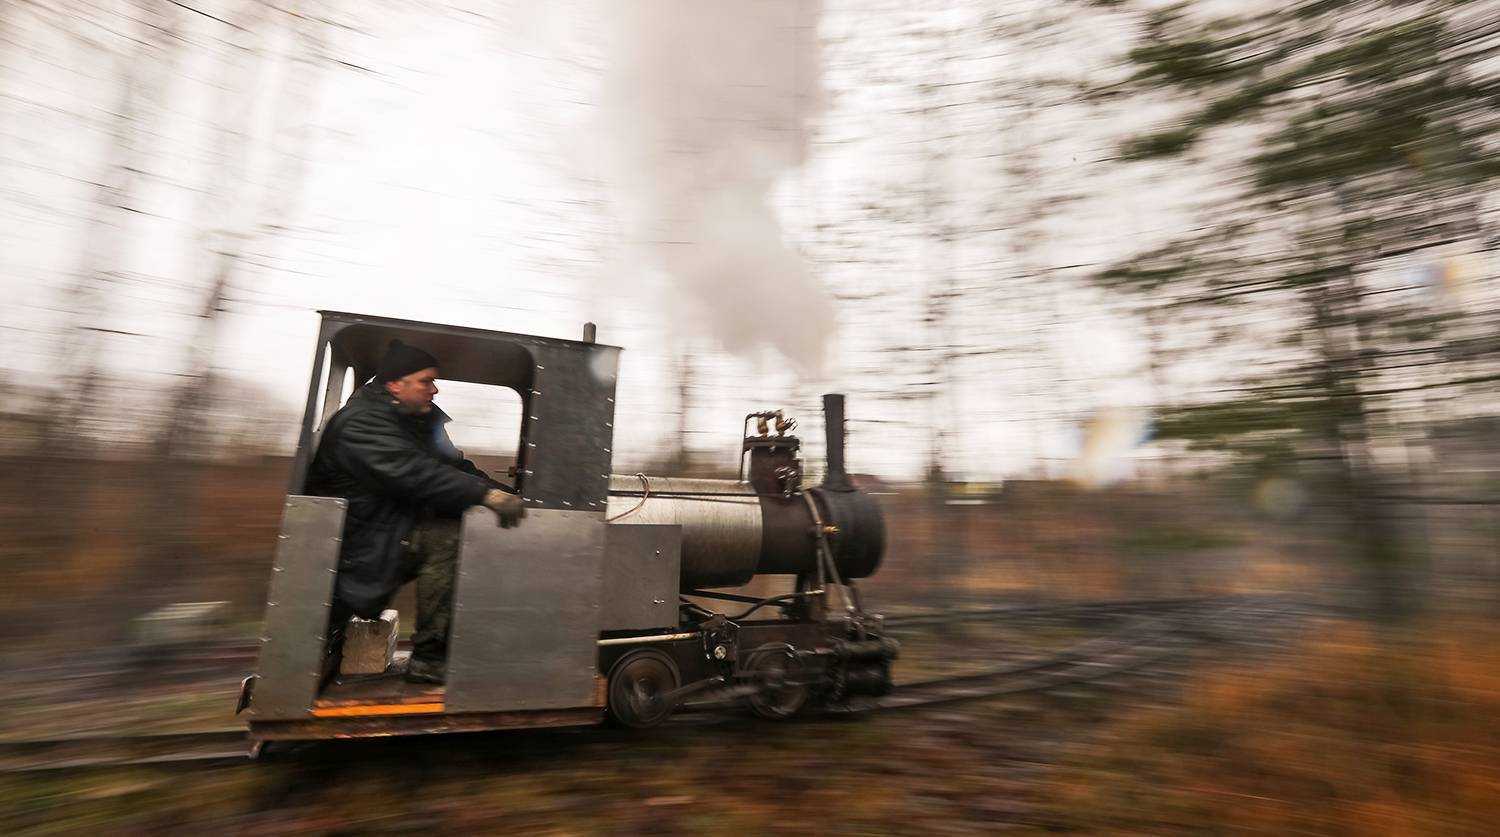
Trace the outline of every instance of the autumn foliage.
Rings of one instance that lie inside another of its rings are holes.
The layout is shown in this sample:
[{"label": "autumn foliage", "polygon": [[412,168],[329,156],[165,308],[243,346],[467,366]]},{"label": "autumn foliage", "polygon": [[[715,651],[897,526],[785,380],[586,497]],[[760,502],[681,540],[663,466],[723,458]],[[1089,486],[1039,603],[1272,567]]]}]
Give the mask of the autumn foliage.
[{"label": "autumn foliage", "polygon": [[1300,648],[1289,649],[1278,659],[1231,664],[1196,679],[1179,707],[1155,707],[1118,722],[1076,765],[1063,769],[1053,790],[1064,822],[1093,835],[1178,834],[1265,835],[1313,834],[1358,837],[1493,834],[1500,810],[1500,629],[1489,622],[1445,622],[1386,636],[1360,623],[1329,620],[1309,630]]}]

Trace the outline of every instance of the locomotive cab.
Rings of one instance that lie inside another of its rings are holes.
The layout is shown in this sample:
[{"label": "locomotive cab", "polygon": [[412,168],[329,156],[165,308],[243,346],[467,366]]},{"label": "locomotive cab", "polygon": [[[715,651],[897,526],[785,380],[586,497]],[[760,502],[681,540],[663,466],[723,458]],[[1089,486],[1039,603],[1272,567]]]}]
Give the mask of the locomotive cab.
[{"label": "locomotive cab", "polygon": [[[877,567],[884,541],[878,508],[842,475],[842,397],[829,396],[830,478],[819,488],[802,489],[791,423],[777,414],[757,414],[759,434],[746,439],[747,476],[739,480],[679,480],[610,476],[618,347],[577,341],[322,311],[322,322],[269,590],[258,666],[241,691],[252,738],[264,741],[584,724],[611,718],[628,726],[652,726],[688,699],[738,700],[770,718],[789,715],[813,697],[840,703],[885,690],[895,645],[880,637],[879,620],[861,610],[852,583]],[[422,347],[440,359],[443,379],[507,388],[520,395],[522,420],[513,481],[529,510],[520,526],[504,529],[483,506],[464,514],[445,685],[405,683],[398,664],[375,676],[335,677],[327,670],[325,645],[345,511],[343,499],[304,495],[303,486],[322,428],[337,410],[346,384],[367,381],[393,338]],[[795,591],[764,600],[724,591],[765,573],[793,576]],[[744,612],[730,617],[703,602],[728,601]]]}]

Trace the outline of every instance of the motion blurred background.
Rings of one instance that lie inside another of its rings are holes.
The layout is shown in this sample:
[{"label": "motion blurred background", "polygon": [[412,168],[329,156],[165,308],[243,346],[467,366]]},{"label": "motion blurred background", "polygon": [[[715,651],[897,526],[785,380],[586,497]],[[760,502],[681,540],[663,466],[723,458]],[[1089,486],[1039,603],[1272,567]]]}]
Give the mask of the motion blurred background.
[{"label": "motion blurred background", "polygon": [[[850,466],[885,505],[891,548],[868,593],[885,607],[957,607],[1000,600],[1128,599],[1291,591],[1327,607],[1330,644],[1288,653],[1276,680],[1201,710],[1204,729],[1292,725],[1348,756],[1322,763],[1293,746],[1258,761],[1224,743],[1207,764],[1304,765],[1296,777],[1139,805],[1101,764],[1073,758],[1051,780],[1046,829],[1098,833],[1289,833],[1480,833],[1500,778],[1500,728],[1493,726],[1492,619],[1500,586],[1500,203],[1500,4],[1457,0],[1254,2],[875,0],[0,0],[0,547],[1,699],[13,720],[4,735],[215,718],[222,707],[146,702],[136,718],[103,700],[66,713],[37,672],[144,672],[171,652],[255,638],[321,308],[571,338],[596,321],[601,342],[622,346],[615,473],[733,475],[744,413],[780,407],[802,420],[812,480],[821,464],[820,393],[848,393]],[[501,471],[517,445],[519,400],[456,385],[439,395],[459,447]],[[1155,767],[1118,770],[1184,788],[1205,766],[1169,748]],[[1291,706],[1345,702],[1352,727],[1297,717]],[[1321,691],[1333,660],[1372,691]],[[1295,817],[1332,799],[1349,803],[1310,826]],[[1407,761],[1346,779],[1394,746]],[[1475,782],[1445,798],[1436,788],[1455,769]],[[1442,703],[1487,708],[1436,720],[1423,713]],[[1244,806],[1241,817],[1191,819],[1224,804]]]}]

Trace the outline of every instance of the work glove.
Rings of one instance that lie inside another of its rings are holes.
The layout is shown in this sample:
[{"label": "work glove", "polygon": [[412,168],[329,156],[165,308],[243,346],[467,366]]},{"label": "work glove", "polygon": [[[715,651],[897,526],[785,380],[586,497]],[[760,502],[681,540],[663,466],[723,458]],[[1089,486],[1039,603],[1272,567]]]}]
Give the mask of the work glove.
[{"label": "work glove", "polygon": [[496,489],[490,489],[484,499],[482,504],[495,512],[502,528],[508,528],[518,525],[520,519],[525,517],[526,511],[523,499],[519,496]]}]

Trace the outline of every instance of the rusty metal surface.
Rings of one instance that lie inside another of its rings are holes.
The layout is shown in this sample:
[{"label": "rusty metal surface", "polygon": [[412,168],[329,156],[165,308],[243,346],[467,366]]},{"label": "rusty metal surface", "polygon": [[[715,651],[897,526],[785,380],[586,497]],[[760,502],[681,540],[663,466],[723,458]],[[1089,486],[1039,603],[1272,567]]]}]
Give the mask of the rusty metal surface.
[{"label": "rusty metal surface", "polygon": [[604,514],[597,512],[532,510],[519,526],[502,530],[489,510],[478,506],[465,515],[448,666],[447,705],[450,712],[492,712],[587,706],[594,700],[605,536]]},{"label": "rusty metal surface", "polygon": [[391,704],[444,702],[445,686],[423,683],[409,683],[399,674],[393,672],[382,676],[369,678],[358,677],[340,678],[325,685],[316,702],[316,707],[323,708],[339,706],[369,704]]},{"label": "rusty metal surface", "polygon": [[747,583],[755,574],[762,547],[761,504],[752,486],[740,481],[649,477],[649,493],[642,505],[643,487],[638,477],[614,475],[610,478],[609,517],[615,519],[613,525],[676,524],[682,526],[681,583],[684,588],[738,586]]},{"label": "rusty metal surface", "polygon": [[813,531],[813,517],[801,493],[792,496],[762,495],[760,499],[764,529],[762,545],[756,569],[759,574],[816,574],[817,541]]},{"label": "rusty metal surface", "polygon": [[[827,534],[841,579],[867,578],[878,569],[884,552],[885,534],[882,512],[874,498],[861,490],[833,491],[817,486],[804,493],[817,501],[820,521],[834,530]],[[813,531],[813,518],[803,494],[789,497],[761,495],[764,532],[758,574],[815,574],[817,565],[817,541]]]},{"label": "rusty metal surface", "polygon": [[830,535],[831,546],[840,575],[845,579],[865,578],[874,574],[880,565],[885,549],[885,529],[882,512],[876,499],[865,492],[855,489],[836,491],[819,487],[809,491],[818,503],[825,523],[833,525],[835,532]]},{"label": "rusty metal surface", "polygon": [[377,737],[412,734],[429,734],[587,725],[597,724],[603,721],[603,710],[594,706],[570,709],[458,714],[419,714],[390,716],[334,717],[300,720],[255,722],[250,725],[249,737],[256,741],[332,739],[337,738]]},{"label": "rusty metal surface", "polygon": [[844,458],[846,437],[845,418],[845,399],[843,394],[830,393],[823,396],[823,403],[825,420],[826,456],[827,465],[825,478],[821,487],[828,491],[853,491],[853,485],[846,471]]},{"label": "rusty metal surface", "polygon": [[604,631],[676,627],[678,621],[678,601],[681,527],[674,525],[607,525],[600,629]]},{"label": "rusty metal surface", "polygon": [[744,441],[744,450],[748,455],[746,479],[758,493],[781,495],[797,489],[801,482],[801,469],[797,456],[801,440],[790,436],[750,437]]},{"label": "rusty metal surface", "polygon": [[269,589],[264,630],[253,691],[248,711],[255,720],[307,717],[317,694],[324,639],[334,582],[346,504],[342,499],[293,495],[286,498],[283,521]]}]

